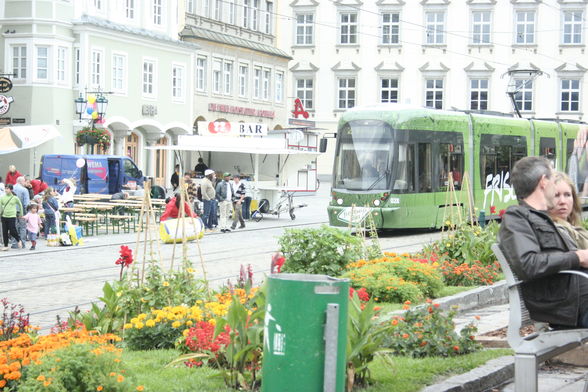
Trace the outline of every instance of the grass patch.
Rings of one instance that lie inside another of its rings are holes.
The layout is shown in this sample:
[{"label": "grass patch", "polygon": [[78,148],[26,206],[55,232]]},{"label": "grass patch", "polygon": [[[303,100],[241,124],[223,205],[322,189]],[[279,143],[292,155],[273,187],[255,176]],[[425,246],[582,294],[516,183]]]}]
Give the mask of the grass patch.
[{"label": "grass patch", "polygon": [[123,350],[122,359],[125,367],[128,368],[132,375],[136,385],[143,385],[147,391],[187,392],[198,391],[231,392],[232,390],[226,387],[222,378],[211,378],[211,376],[219,375],[218,371],[205,366],[201,368],[175,367],[165,368],[165,366],[180,355],[179,351],[175,350],[161,350],[137,351]]},{"label": "grass patch", "polygon": [[368,392],[408,392],[419,391],[425,386],[433,384],[453,375],[462,374],[486,363],[488,360],[506,355],[512,355],[512,350],[506,349],[490,349],[450,358],[438,357],[432,357],[420,359],[405,357],[393,357],[392,361],[394,365],[391,369],[388,364],[379,357],[369,366],[375,384],[361,391]]}]

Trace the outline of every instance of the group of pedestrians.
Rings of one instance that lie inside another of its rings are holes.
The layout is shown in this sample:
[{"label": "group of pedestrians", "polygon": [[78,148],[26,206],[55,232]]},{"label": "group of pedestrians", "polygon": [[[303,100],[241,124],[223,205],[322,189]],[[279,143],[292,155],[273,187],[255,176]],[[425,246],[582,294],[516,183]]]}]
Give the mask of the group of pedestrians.
[{"label": "group of pedestrians", "polygon": [[65,206],[73,206],[73,196],[76,190],[75,181],[70,179],[63,180],[65,184],[65,188],[61,196],[39,178],[32,180],[18,171],[14,165],[10,165],[4,181],[0,178],[0,221],[2,228],[2,251],[8,251],[10,238],[12,237],[12,249],[24,249],[28,240],[31,244],[30,249],[35,251],[41,228],[46,239],[49,233],[56,232],[60,215],[59,210],[60,205]]}]

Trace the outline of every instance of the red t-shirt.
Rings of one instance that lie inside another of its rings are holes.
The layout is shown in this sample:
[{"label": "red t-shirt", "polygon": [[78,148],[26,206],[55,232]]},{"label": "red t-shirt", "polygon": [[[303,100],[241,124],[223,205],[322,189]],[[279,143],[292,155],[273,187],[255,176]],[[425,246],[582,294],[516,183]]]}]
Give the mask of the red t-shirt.
[{"label": "red t-shirt", "polygon": [[9,171],[6,175],[5,182],[6,185],[10,184],[15,185],[17,181],[16,181],[18,177],[22,176],[22,174],[17,170],[13,173]]},{"label": "red t-shirt", "polygon": [[31,185],[33,190],[33,194],[36,195],[42,192],[48,188],[48,184],[40,180],[34,179],[32,180],[31,181]]},{"label": "red t-shirt", "polygon": [[[176,198],[174,197],[167,203],[166,208],[160,219],[160,223],[168,219],[174,219],[178,218],[179,212],[178,208],[176,206]],[[187,217],[191,216],[194,217],[198,216],[192,212],[188,204],[185,201],[184,205],[185,211],[185,216]]]}]

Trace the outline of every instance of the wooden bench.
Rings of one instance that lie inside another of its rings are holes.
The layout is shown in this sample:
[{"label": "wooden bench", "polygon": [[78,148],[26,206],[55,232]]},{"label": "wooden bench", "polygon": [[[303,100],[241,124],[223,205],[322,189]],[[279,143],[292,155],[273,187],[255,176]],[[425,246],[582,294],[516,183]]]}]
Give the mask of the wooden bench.
[{"label": "wooden bench", "polygon": [[85,214],[77,214],[75,218],[75,222],[79,225],[81,225],[84,229],[84,235],[89,237],[90,233],[90,227],[91,229],[92,235],[94,235],[96,227],[98,223],[98,217],[94,216],[81,216]]},{"label": "wooden bench", "polygon": [[[522,282],[513,272],[508,261],[501,250],[498,244],[493,244],[492,249],[500,264],[505,277],[508,289],[510,310],[509,315],[509,323],[507,333],[507,339],[510,346],[515,351],[515,392],[538,392],[538,365],[546,360],[575,348],[588,341],[588,329],[573,329],[553,330],[545,323],[539,323],[530,319],[528,310],[525,305],[522,291],[520,286]],[[526,336],[521,335],[521,328],[534,322],[536,332]],[[576,274],[588,279],[588,274],[574,270],[566,270],[559,273]]]},{"label": "wooden bench", "polygon": [[116,229],[116,233],[120,233],[121,225],[125,233],[129,233],[131,229],[131,221],[133,224],[133,232],[135,229],[135,221],[133,216],[127,215],[109,215],[109,220],[112,225],[112,231],[114,235]]}]

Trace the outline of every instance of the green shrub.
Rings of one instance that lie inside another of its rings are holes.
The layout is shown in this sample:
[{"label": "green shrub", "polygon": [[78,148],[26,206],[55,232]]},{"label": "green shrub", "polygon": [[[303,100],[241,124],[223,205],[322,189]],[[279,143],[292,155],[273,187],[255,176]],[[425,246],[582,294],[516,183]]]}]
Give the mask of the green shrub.
[{"label": "green shrub", "polygon": [[107,391],[128,391],[135,390],[135,386],[130,384],[126,370],[122,368],[118,353],[101,348],[97,345],[87,344],[74,344],[68,347],[54,351],[42,357],[39,364],[32,364],[24,368],[23,376],[17,391],[28,392],[44,391],[57,392],[81,392],[102,390]]},{"label": "green shrub", "polygon": [[349,232],[324,225],[319,228],[291,229],[286,229],[284,234],[279,238],[280,251],[284,254],[286,261],[281,272],[294,272],[339,276],[344,269],[346,264],[361,257],[363,240],[354,236]]},{"label": "green shrub", "polygon": [[[389,322],[393,328],[390,334],[384,340],[384,346],[389,347],[394,354],[413,357],[444,356],[450,356],[468,353],[476,350],[481,347],[474,339],[474,335],[477,329],[473,324],[469,324],[461,330],[459,334],[455,332],[453,319],[457,312],[454,308],[447,312],[440,310],[438,304],[434,304],[429,300],[427,304],[406,311],[403,316],[394,316]],[[409,307],[410,303],[406,303],[405,308]]]},{"label": "green shrub", "polygon": [[449,260],[455,259],[460,263],[466,263],[471,264],[477,259],[485,266],[493,264],[497,259],[491,249],[491,245],[497,241],[497,234],[499,227],[498,222],[492,221],[484,228],[475,225],[463,224],[458,226],[453,230],[448,231],[441,239],[423,248],[423,254],[428,255],[434,254],[439,256],[445,254]]},{"label": "green shrub", "polygon": [[365,287],[369,294],[380,301],[389,302],[420,301],[426,298],[437,298],[443,286],[442,276],[436,268],[425,262],[417,261],[405,256],[397,256],[393,254],[388,254],[384,257],[368,261],[361,260],[348,265],[349,271],[342,276],[352,280],[353,287]]}]

